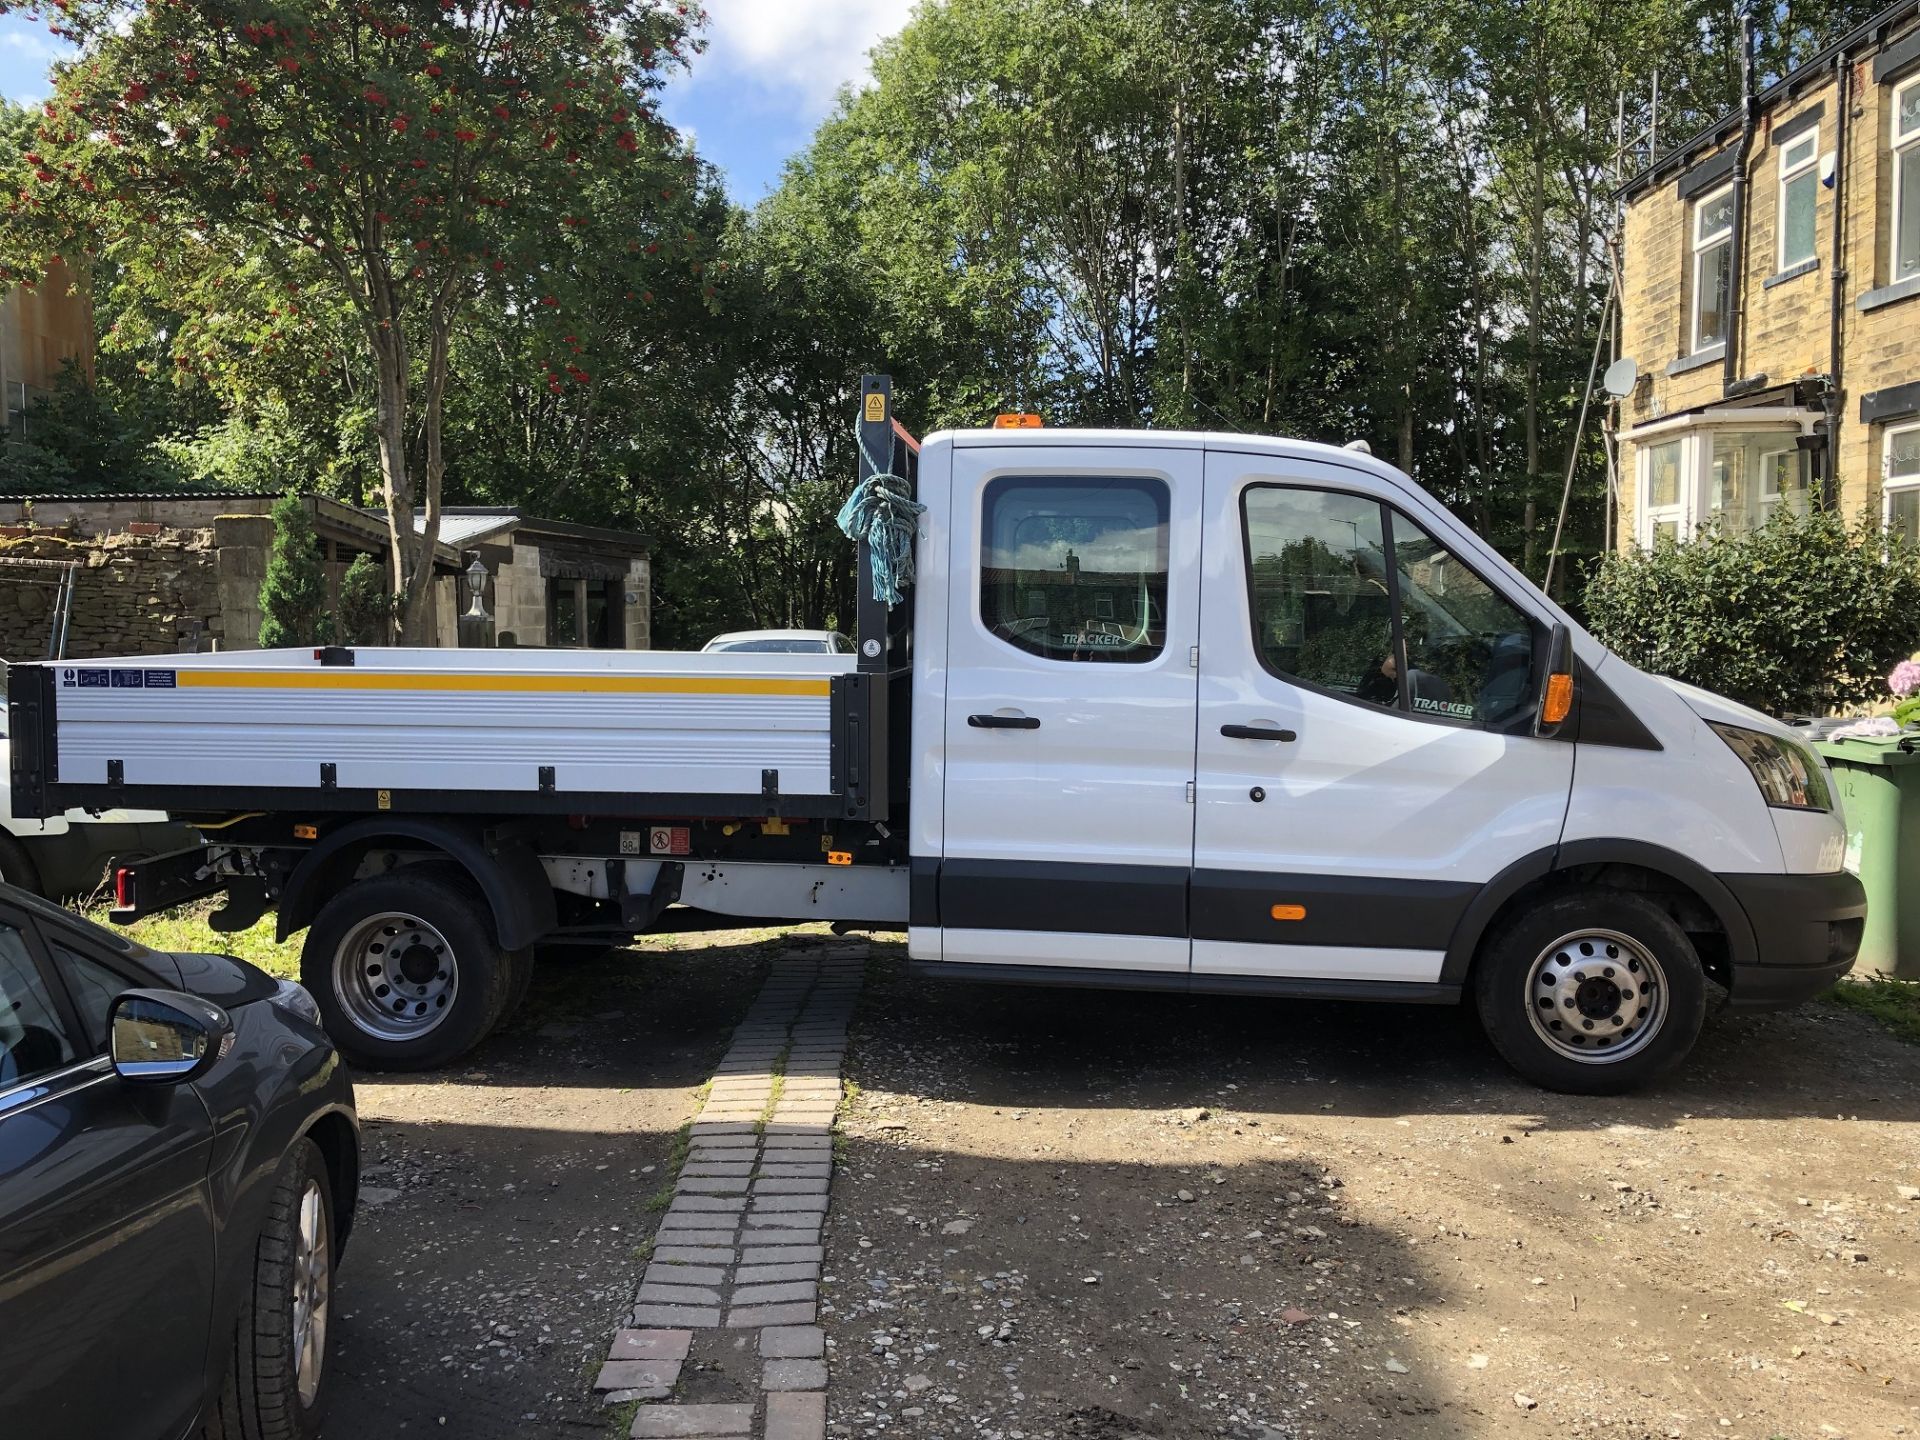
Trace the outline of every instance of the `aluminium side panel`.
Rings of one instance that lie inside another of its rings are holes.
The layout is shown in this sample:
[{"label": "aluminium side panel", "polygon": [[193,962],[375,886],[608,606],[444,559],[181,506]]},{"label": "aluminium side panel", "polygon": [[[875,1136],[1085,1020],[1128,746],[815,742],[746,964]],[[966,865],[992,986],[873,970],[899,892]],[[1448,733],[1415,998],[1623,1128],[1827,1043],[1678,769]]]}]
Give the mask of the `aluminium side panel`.
[{"label": "aluminium side panel", "polygon": [[476,652],[361,648],[350,665],[320,665],[310,650],[80,662],[54,666],[61,786],[226,791],[238,789],[434,792],[457,796],[692,795],[823,797],[832,794],[832,690],[835,676],[852,670],[851,658],[558,651]]}]

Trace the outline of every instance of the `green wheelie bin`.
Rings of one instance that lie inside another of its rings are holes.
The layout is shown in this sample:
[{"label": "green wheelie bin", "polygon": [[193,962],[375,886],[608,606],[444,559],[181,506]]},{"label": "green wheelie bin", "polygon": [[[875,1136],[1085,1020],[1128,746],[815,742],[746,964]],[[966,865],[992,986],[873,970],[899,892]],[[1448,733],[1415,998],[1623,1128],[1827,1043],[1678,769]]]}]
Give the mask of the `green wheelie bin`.
[{"label": "green wheelie bin", "polygon": [[1920,979],[1920,734],[1887,737],[1822,739],[1813,743],[1830,765],[1848,830],[1846,865],[1858,874],[1867,893],[1869,907],[1855,974],[1872,973],[1906,979]]}]

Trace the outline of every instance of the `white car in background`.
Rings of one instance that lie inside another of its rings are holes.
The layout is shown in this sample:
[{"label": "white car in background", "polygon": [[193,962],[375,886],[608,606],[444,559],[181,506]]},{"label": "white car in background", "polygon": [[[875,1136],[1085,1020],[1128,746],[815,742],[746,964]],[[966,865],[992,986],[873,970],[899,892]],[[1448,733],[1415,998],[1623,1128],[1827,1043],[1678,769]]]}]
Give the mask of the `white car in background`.
[{"label": "white car in background", "polygon": [[730,632],[714,637],[703,648],[702,653],[819,654],[853,655],[856,649],[849,637],[837,631],[788,629]]},{"label": "white car in background", "polygon": [[[6,706],[0,698],[0,882],[51,898],[86,895],[102,884],[113,861],[139,859],[201,845],[199,832],[173,821],[163,812],[117,809],[94,813],[76,808],[41,821],[14,817],[10,788],[11,760]],[[0,661],[0,697],[5,695],[6,664]]]}]

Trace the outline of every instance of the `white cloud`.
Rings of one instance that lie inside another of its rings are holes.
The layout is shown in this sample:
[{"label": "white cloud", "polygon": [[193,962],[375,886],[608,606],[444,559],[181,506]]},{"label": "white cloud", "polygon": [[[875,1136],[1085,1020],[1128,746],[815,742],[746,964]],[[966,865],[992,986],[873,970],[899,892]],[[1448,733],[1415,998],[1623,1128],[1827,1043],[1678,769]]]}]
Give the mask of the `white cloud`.
[{"label": "white cloud", "polygon": [[867,51],[879,40],[900,30],[911,15],[914,0],[711,0],[708,6],[710,50],[693,65],[692,82],[698,84],[746,82],[787,98],[813,115],[824,114],[838,88],[867,74]]}]

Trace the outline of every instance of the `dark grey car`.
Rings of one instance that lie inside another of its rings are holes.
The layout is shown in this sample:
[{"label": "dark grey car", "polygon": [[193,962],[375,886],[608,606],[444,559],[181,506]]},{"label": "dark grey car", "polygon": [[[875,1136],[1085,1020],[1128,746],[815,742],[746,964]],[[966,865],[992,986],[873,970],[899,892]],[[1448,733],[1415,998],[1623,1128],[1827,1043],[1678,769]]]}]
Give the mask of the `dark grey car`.
[{"label": "dark grey car", "polygon": [[47,1440],[172,1440],[191,1435],[269,1440],[316,1435],[324,1408],[329,1297],[358,1194],[359,1136],[351,1084],[306,992],[231,957],[151,952],[10,887],[0,887],[0,1412],[20,1434]]}]

